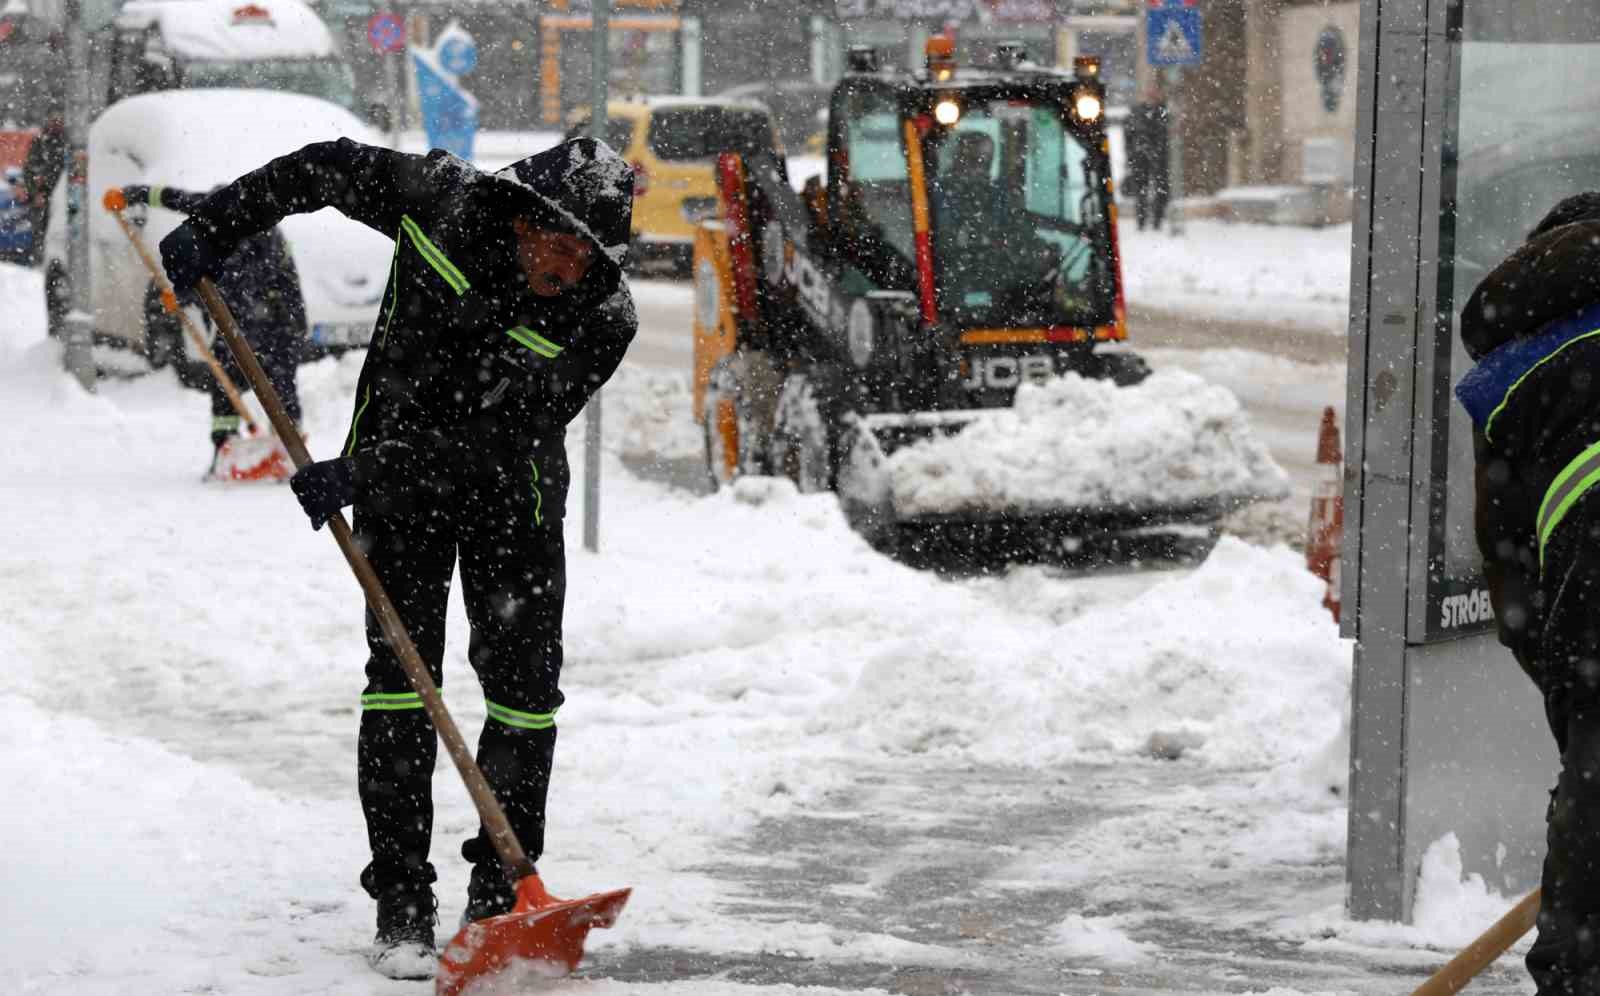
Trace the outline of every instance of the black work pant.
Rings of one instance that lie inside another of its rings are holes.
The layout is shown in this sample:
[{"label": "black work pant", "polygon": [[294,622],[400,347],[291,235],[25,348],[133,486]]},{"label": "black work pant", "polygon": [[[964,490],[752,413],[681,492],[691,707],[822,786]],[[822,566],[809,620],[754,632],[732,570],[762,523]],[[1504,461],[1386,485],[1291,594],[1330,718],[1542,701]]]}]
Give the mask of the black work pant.
[{"label": "black work pant", "polygon": [[1158,230],[1162,225],[1170,196],[1168,184],[1163,180],[1150,180],[1141,185],[1135,195],[1135,208],[1137,227],[1143,230],[1147,225]]},{"label": "black work pant", "polygon": [[1547,550],[1543,586],[1547,599],[1538,675],[1549,721],[1561,756],[1561,770],[1547,815],[1547,855],[1544,863],[1537,940],[1525,960],[1542,996],[1600,996],[1600,530],[1584,518],[1563,522]]},{"label": "black work pant", "polygon": [[[489,715],[478,742],[477,760],[530,860],[542,854],[547,790],[556,736],[553,716],[563,700],[558,685],[562,661],[561,621],[565,587],[563,538],[560,517],[544,514],[560,501],[545,501],[534,467],[510,467],[495,479],[463,482],[410,508],[377,510],[372,504],[357,504],[353,528],[436,683],[441,684],[447,600],[454,566],[459,565],[470,632],[468,656],[485,696]],[[370,608],[367,614],[369,657],[358,748],[359,789],[373,859],[360,877],[369,894],[418,889],[436,880],[429,858],[433,814],[431,784],[437,749],[436,735]],[[482,828],[461,850],[473,864],[498,860]]]},{"label": "black work pant", "polygon": [[[246,338],[290,419],[298,425],[302,422],[302,411],[297,388],[297,373],[302,351],[303,329],[284,327],[266,328],[255,326],[246,329]],[[209,380],[212,420],[211,426],[213,442],[219,444],[226,435],[241,430],[240,417],[218,380],[213,377]],[[212,342],[213,353],[241,396],[251,390],[251,386],[219,334]]]}]

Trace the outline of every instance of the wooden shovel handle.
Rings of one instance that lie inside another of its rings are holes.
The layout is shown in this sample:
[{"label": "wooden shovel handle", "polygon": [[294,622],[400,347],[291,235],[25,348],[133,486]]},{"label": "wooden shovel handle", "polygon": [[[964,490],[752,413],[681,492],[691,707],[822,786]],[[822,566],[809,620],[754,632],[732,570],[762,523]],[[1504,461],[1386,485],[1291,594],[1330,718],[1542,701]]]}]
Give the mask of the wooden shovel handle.
[{"label": "wooden shovel handle", "polygon": [[[328,525],[365,594],[366,598],[383,631],[462,778],[510,880],[518,881],[534,874],[534,869],[441,697],[439,691],[369,561],[355,543],[350,527],[341,512],[335,512]],[[247,342],[239,332],[231,314],[209,277],[200,279],[199,294],[224,339],[263,404],[272,425],[283,442],[297,469],[312,462],[308,450]]]},{"label": "wooden shovel handle", "polygon": [[1452,996],[1467,986],[1471,980],[1492,963],[1535,925],[1540,904],[1541,890],[1536,888],[1493,925],[1414,991],[1413,996]]},{"label": "wooden shovel handle", "polygon": [[177,306],[175,294],[161,265],[136,229],[127,219],[120,208],[113,206],[109,196],[105,206],[115,219],[156,282],[165,306],[177,314],[179,321],[235,409],[253,434],[259,434],[259,427],[248,410],[236,386],[213,355],[206,338],[194,324],[188,313]]}]

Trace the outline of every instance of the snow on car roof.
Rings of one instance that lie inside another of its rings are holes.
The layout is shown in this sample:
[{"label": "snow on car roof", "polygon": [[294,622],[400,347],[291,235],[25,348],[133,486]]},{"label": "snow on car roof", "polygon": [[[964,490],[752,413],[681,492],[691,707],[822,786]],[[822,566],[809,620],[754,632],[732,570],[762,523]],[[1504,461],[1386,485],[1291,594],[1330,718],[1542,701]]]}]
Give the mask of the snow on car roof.
[{"label": "snow on car roof", "polygon": [[212,89],[150,93],[129,98],[110,106],[90,127],[90,161],[108,152],[133,158],[146,176],[163,183],[201,189],[230,180],[277,157],[313,142],[347,137],[373,144],[379,139],[369,126],[340,106],[312,96],[260,90]]},{"label": "snow on car roof", "polygon": [[163,43],[169,52],[195,60],[230,60],[286,58],[324,58],[337,54],[330,32],[317,14],[299,0],[132,0],[118,13],[117,24],[126,27],[159,26]]}]

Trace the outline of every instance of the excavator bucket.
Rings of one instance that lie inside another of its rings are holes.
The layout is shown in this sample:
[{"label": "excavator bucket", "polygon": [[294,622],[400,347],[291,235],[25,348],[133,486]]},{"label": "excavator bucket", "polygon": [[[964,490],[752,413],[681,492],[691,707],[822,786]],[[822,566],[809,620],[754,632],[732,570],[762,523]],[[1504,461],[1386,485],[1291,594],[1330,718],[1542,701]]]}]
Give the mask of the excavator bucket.
[{"label": "excavator bucket", "polygon": [[536,874],[518,881],[516,905],[512,912],[466,924],[443,951],[436,979],[436,996],[469,996],[481,986],[495,992],[521,991],[523,980],[533,983],[566,975],[578,968],[590,928],[613,926],[631,894],[629,889],[600,893],[573,900],[559,900],[549,895]]}]

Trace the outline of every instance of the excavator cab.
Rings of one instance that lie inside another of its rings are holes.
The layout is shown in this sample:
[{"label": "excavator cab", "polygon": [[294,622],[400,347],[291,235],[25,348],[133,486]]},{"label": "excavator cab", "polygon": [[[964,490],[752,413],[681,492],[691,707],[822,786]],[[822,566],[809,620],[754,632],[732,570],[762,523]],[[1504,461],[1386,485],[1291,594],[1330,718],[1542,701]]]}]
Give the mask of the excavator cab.
[{"label": "excavator cab", "polygon": [[[1109,167],[1103,123],[1103,92],[1094,61],[1086,59],[1072,76],[1012,66],[976,71],[942,69],[934,52],[927,75],[913,76],[861,72],[845,77],[832,101],[826,202],[831,210],[826,240],[846,241],[837,253],[878,290],[914,293],[921,321],[951,333],[968,347],[1077,343],[1125,338]],[[1015,362],[1002,362],[993,376],[986,355],[978,356],[976,384],[1014,385]],[[971,405],[975,399],[958,398],[952,404]]]}]

